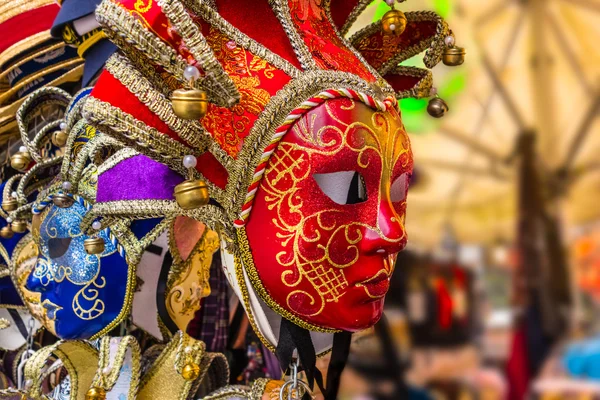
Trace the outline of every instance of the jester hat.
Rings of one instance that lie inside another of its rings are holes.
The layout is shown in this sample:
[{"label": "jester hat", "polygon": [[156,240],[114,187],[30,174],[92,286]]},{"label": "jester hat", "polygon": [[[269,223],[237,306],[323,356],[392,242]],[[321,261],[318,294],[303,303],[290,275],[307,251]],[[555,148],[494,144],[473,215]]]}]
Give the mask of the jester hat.
[{"label": "jester hat", "polygon": [[[190,210],[180,206],[172,196],[154,200],[153,206],[131,211],[116,201],[96,202],[91,216],[109,218],[125,215],[150,218],[158,211],[194,217],[220,232],[225,272],[235,293],[241,298],[255,330],[264,343],[274,351],[283,335],[290,335],[292,324],[308,332],[317,354],[330,349],[334,332],[359,330],[375,323],[380,316],[395,256],[407,241],[404,228],[405,198],[413,162],[410,145],[399,114],[397,99],[412,96],[430,96],[431,76],[428,70],[397,66],[402,61],[425,50],[425,65],[432,67],[440,61],[453,37],[446,24],[432,12],[405,13],[406,30],[384,33],[381,22],[371,25],[347,40],[343,35],[371,1],[278,0],[274,1],[163,1],[105,0],[97,10],[97,18],[122,53],[110,59],[83,111],[88,122],[109,135],[192,180],[200,179],[207,184],[210,200],[206,206]],[[195,120],[178,117],[170,98],[180,88],[203,91],[209,103],[204,118]],[[161,190],[162,177],[156,176],[155,190]],[[115,186],[103,188],[100,176],[99,190],[116,190]]]}]

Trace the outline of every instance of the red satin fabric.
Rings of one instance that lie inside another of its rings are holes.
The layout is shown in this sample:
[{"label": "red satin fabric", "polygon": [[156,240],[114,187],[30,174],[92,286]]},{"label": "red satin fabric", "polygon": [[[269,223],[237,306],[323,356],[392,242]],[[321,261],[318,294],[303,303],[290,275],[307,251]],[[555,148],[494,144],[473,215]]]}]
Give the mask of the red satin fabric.
[{"label": "red satin fabric", "polygon": [[347,20],[349,16],[356,6],[359,4],[359,0],[331,0],[330,3],[331,17],[338,29],[341,29]]},{"label": "red satin fabric", "polygon": [[217,0],[217,6],[220,15],[238,29],[253,39],[257,41],[272,51],[288,61],[300,69],[301,67],[296,55],[287,35],[272,10],[267,0],[254,0],[250,7],[247,0]]}]

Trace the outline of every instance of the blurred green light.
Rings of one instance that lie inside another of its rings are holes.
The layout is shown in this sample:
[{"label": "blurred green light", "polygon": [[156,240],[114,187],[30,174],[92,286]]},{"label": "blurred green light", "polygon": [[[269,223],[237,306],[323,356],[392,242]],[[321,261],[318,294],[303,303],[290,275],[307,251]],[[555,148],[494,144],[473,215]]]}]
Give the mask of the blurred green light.
[{"label": "blurred green light", "polygon": [[443,18],[447,18],[451,12],[452,8],[452,1],[450,0],[433,0],[434,6],[435,11]]}]

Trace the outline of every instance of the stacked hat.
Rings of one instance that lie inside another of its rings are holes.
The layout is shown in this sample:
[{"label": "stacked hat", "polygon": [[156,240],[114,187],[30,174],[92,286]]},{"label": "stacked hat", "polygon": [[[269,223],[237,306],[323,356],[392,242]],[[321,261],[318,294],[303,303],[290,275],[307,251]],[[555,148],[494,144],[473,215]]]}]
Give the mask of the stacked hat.
[{"label": "stacked hat", "polygon": [[18,1],[2,0],[0,6],[0,136],[9,137],[17,134],[15,113],[28,94],[43,86],[62,86],[78,82],[82,72],[81,61],[75,50],[52,38],[49,31],[53,21],[59,10],[56,4],[49,0],[34,0]]},{"label": "stacked hat", "polygon": [[90,85],[103,67],[107,59],[116,51],[116,47],[105,36],[100,26],[96,20],[94,12],[101,0],[56,0],[61,4],[61,8],[53,23],[50,33],[55,38],[63,39],[68,44],[76,48],[79,56],[85,59],[85,64],[82,82],[83,87]]}]

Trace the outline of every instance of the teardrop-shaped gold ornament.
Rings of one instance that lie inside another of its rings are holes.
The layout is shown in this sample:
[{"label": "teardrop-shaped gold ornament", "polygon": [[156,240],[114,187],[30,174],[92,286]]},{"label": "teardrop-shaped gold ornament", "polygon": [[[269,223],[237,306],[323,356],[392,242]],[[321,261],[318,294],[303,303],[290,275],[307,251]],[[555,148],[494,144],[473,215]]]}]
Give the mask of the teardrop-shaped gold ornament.
[{"label": "teardrop-shaped gold ornament", "polygon": [[189,363],[184,366],[184,367],[181,374],[184,379],[188,381],[192,381],[197,379],[200,375],[200,366],[194,363]]},{"label": "teardrop-shaped gold ornament", "polygon": [[89,238],[84,241],[84,247],[86,252],[91,255],[95,255],[103,253],[105,249],[105,242],[102,238],[98,237],[94,237],[96,238]]},{"label": "teardrop-shaped gold ornament", "polygon": [[208,204],[210,200],[210,197],[208,187],[204,181],[200,180],[186,180],[175,187],[174,194],[177,202],[182,209],[189,210],[199,208]]},{"label": "teardrop-shaped gold ornament", "polygon": [[14,233],[10,227],[11,226],[4,226],[4,227],[0,229],[0,237],[4,239],[9,239],[13,237],[14,235]]},{"label": "teardrop-shaped gold ornament", "polygon": [[27,228],[27,224],[25,221],[21,220],[16,220],[18,221],[13,221],[11,224],[11,230],[16,233],[22,233],[26,232]]},{"label": "teardrop-shaped gold ornament", "polygon": [[53,196],[53,203],[57,206],[61,208],[68,208],[72,206],[74,202],[73,198],[63,193],[59,193]]},{"label": "teardrop-shaped gold ornament", "polygon": [[106,398],[106,394],[105,390],[99,387],[93,387],[88,390],[88,391],[85,396],[85,400],[105,400]]},{"label": "teardrop-shaped gold ornament", "polygon": [[11,167],[21,172],[26,170],[30,163],[31,163],[31,159],[30,155],[26,152],[17,152],[16,154],[12,155],[10,159],[11,163]]},{"label": "teardrop-shaped gold ornament", "polygon": [[445,65],[450,66],[458,66],[464,64],[466,52],[464,48],[456,46],[448,47],[444,50],[442,61]]},{"label": "teardrop-shaped gold ornament", "polygon": [[381,22],[382,24],[382,29],[385,34],[401,35],[405,30],[408,22],[406,17],[404,13],[400,10],[392,9],[384,14]]},{"label": "teardrop-shaped gold ornament", "polygon": [[17,200],[11,197],[3,202],[2,205],[2,209],[8,212],[14,211],[18,208],[18,204]]},{"label": "teardrop-shaped gold ornament", "polygon": [[52,135],[51,140],[53,144],[54,145],[58,147],[64,147],[66,144],[68,138],[68,134],[65,130],[60,130],[55,132]]},{"label": "teardrop-shaped gold ornament", "polygon": [[194,89],[179,89],[174,91],[171,96],[171,100],[174,112],[180,118],[188,120],[198,120],[203,118],[206,114],[208,110],[208,97],[205,91]]},{"label": "teardrop-shaped gold ornament", "polygon": [[428,105],[427,110],[430,115],[435,118],[442,118],[449,110],[447,103],[442,99],[438,97],[435,97],[430,100]]}]

